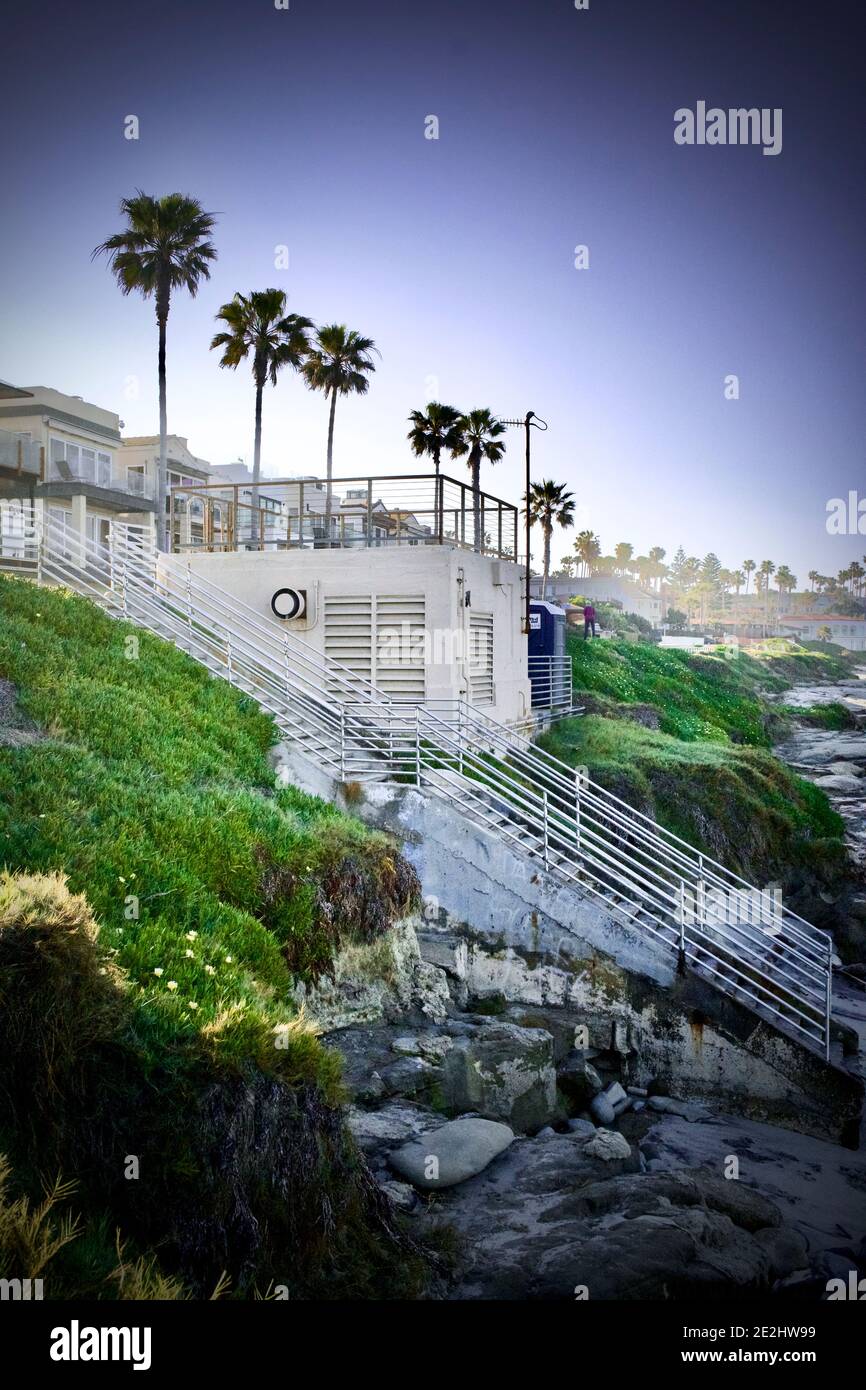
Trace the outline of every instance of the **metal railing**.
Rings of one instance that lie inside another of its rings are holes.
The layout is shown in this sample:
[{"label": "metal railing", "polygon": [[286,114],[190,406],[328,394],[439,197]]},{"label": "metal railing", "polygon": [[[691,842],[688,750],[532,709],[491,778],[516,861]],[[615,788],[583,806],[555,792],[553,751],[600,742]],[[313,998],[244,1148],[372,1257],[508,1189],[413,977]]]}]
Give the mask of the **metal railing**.
[{"label": "metal railing", "polygon": [[250,484],[220,483],[190,487],[177,486],[171,489],[171,526],[175,551],[208,550],[384,547],[395,546],[453,545],[504,558],[516,558],[518,508],[484,492],[474,493],[470,484],[441,474],[335,478],[331,480],[303,478],[264,481],[260,486],[258,507],[253,510]]},{"label": "metal railing", "polygon": [[832,938],[761,894],[748,883],[581,774],[463,700],[418,707],[397,703],[350,669],[324,657],[295,633],[277,631],[248,606],[195,574],[176,557],[159,556],[116,526],[109,546],[79,540],[48,521],[39,546],[40,577],[75,588],[117,616],[124,617],[169,640],[252,697],[273,715],[280,732],[344,782],[377,778],[412,784],[442,799],[562,881],[599,899],[662,949],[675,954],[679,968],[695,972],[788,1035],[829,1057]]},{"label": "metal railing", "polygon": [[528,659],[528,671],[531,687],[531,702],[533,710],[546,710],[560,715],[569,712],[572,707],[572,662],[570,656],[530,655]]}]

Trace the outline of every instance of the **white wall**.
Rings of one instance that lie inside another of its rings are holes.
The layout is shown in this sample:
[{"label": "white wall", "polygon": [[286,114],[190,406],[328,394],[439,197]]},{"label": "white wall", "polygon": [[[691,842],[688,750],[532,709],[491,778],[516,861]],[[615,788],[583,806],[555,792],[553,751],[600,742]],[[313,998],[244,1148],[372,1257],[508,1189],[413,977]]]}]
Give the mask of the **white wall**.
[{"label": "white wall", "polygon": [[[426,702],[470,695],[468,672],[468,632],[472,615],[492,614],[494,702],[481,706],[483,712],[503,721],[524,718],[530,709],[526,638],[521,631],[524,574],[517,565],[445,546],[402,546],[397,547],[188,554],[166,557],[165,562],[182,571],[186,567],[239,598],[278,631],[290,627],[321,653],[325,654],[325,603],[328,598],[366,598],[423,597],[424,626],[429,663],[426,669]],[[273,593],[284,586],[308,591],[308,621],[285,623],[274,617],[270,606]]]}]

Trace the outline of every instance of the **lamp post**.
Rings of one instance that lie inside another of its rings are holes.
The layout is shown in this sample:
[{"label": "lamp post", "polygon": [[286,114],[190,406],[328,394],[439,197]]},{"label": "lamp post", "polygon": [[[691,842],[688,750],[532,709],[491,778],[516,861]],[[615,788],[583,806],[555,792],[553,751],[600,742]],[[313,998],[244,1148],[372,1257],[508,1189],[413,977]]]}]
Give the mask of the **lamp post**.
[{"label": "lamp post", "polygon": [[514,427],[523,427],[525,431],[525,523],[526,571],[525,606],[523,628],[524,634],[528,635],[530,630],[530,537],[531,529],[529,501],[531,478],[531,428],[547,431],[547,423],[530,410],[523,419],[501,419],[500,423]]}]

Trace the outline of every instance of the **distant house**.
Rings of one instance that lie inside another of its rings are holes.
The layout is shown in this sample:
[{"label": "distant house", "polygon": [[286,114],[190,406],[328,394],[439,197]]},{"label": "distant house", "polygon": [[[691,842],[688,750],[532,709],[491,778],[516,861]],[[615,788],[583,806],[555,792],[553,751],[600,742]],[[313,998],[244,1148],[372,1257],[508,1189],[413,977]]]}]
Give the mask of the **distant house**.
[{"label": "distant house", "polygon": [[[545,596],[553,602],[564,603],[577,594],[597,602],[610,602],[622,604],[623,612],[636,614],[656,626],[661,624],[664,604],[660,596],[627,579],[617,576],[594,576],[585,578],[549,579]],[[536,576],[531,579],[531,591],[534,597],[540,597],[542,579]]]},{"label": "distant house", "polygon": [[852,651],[866,651],[866,618],[857,618],[821,613],[807,616],[801,615],[783,615],[779,617],[777,626],[780,634],[812,641],[820,640],[819,633],[823,636],[822,629],[829,629],[831,636],[829,640]]},{"label": "distant house", "polygon": [[19,387],[0,381],[0,542],[6,549],[22,531],[42,518],[72,536],[105,542],[116,519],[152,535],[155,511],[154,483],[143,470],[131,467],[122,447],[118,414],[46,386]]}]

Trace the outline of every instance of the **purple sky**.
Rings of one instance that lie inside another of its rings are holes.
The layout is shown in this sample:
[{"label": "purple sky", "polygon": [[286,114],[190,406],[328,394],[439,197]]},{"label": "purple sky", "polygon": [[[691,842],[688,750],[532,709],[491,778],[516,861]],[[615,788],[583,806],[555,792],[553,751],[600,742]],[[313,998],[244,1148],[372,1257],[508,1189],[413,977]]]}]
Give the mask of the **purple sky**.
[{"label": "purple sky", "polygon": [[[514,416],[534,408],[551,426],[535,443],[536,473],[568,483],[579,500],[578,522],[599,532],[606,551],[618,541],[716,553],[732,568],[748,556],[833,573],[866,551],[866,536],[828,537],[824,505],[854,487],[865,493],[863,150],[854,3],[739,0],[593,0],[583,13],[569,0],[441,0],[434,6],[384,0],[293,0],[287,12],[267,0],[215,0],[203,6],[46,3],[4,28],[3,197],[0,213],[0,378],[50,385],[119,411],[130,434],[156,431],[156,330],[152,303],[121,296],[91,247],[119,228],[118,198],[135,190],[189,192],[218,214],[218,264],[196,300],[176,296],[169,325],[169,427],[214,464],[252,456],[252,394],[249,372],[222,372],[208,348],[215,310],[237,290],[284,286],[291,308],[321,322],[340,320],[375,338],[383,357],[368,398],[338,404],[335,461],[337,475],[414,468],[405,441],[407,413],[431,397]],[[324,472],[326,404],[290,375],[265,397],[263,462],[271,475]],[[673,139],[675,109],[708,105],[783,108],[783,153],[770,158],[757,147],[677,147]],[[522,439],[515,430],[506,461],[483,474],[487,490],[515,500],[521,487]],[[723,399],[726,374],[740,376],[740,400]],[[141,139],[122,138],[126,115],[140,117]],[[574,269],[575,245],[589,245],[590,270]],[[289,245],[290,269],[274,270],[274,247]],[[439,117],[440,140],[424,139],[424,118]]]}]

